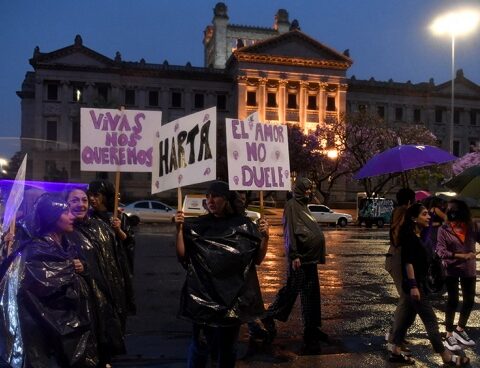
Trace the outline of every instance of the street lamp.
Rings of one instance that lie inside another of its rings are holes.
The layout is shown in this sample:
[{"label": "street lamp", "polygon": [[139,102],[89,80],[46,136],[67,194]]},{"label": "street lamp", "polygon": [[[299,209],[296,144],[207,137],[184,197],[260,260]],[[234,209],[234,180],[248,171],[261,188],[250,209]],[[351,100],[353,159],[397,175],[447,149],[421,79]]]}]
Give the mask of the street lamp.
[{"label": "street lamp", "polygon": [[454,122],[454,92],[455,70],[455,41],[456,37],[468,34],[474,31],[480,20],[480,13],[475,10],[462,9],[446,13],[436,18],[432,23],[430,27],[431,31],[436,35],[448,35],[451,39],[451,110],[451,115],[450,124],[448,132],[449,151],[453,154]]}]

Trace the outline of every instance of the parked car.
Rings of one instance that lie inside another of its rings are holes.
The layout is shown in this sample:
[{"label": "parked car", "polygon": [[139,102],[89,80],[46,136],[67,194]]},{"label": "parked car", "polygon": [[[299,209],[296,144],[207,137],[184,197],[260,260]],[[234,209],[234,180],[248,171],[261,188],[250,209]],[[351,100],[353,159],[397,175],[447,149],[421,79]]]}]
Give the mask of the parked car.
[{"label": "parked car", "polygon": [[[203,215],[207,213],[206,199],[205,195],[199,194],[187,194],[184,199],[182,211],[184,212],[185,217],[193,217]],[[246,210],[247,215],[254,223],[260,219],[260,213],[254,211]]]},{"label": "parked car", "polygon": [[317,222],[322,223],[326,223],[338,225],[342,227],[348,226],[346,225],[354,220],[350,214],[335,212],[328,207],[324,205],[312,204],[306,205]]},{"label": "parked car", "polygon": [[140,222],[170,222],[176,213],[175,209],[159,201],[149,200],[141,200],[128,204],[123,207],[124,212],[134,221],[138,220]]}]

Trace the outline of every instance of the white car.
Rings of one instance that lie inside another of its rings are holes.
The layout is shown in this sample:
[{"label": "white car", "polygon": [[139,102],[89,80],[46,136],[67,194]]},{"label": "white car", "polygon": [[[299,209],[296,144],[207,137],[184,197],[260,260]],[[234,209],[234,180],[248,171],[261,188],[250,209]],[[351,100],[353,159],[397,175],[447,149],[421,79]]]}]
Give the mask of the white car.
[{"label": "white car", "polygon": [[141,200],[128,204],[123,207],[124,212],[134,221],[147,222],[171,222],[176,213],[175,209],[161,202],[152,200]]},{"label": "white car", "polygon": [[[208,213],[206,203],[206,196],[198,194],[187,194],[184,199],[183,204],[183,212],[186,217],[193,217],[203,215]],[[254,211],[246,210],[246,214],[254,223],[260,219],[260,213]]]},{"label": "white car", "polygon": [[350,214],[335,212],[325,205],[311,204],[306,205],[317,222],[322,223],[326,223],[338,225],[341,227],[345,227],[349,223],[353,222],[353,218]]}]

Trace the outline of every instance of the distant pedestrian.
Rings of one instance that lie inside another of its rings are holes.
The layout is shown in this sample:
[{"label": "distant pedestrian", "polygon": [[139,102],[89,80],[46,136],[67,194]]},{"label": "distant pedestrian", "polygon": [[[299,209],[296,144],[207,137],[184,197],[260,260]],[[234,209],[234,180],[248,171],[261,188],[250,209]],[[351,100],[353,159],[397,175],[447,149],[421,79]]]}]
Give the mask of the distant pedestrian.
[{"label": "distant pedestrian", "polygon": [[327,334],[320,330],[321,324],[321,313],[320,292],[317,265],[325,263],[325,240],[322,230],[308,209],[307,205],[312,197],[312,182],[306,178],[297,178],[293,192],[293,197],[286,203],[283,216],[284,239],[288,257],[288,272],[287,283],[278,293],[274,301],[269,307],[263,320],[264,326],[270,334],[272,340],[276,333],[275,319],[283,322],[287,321],[297,298],[300,293],[303,323],[304,330],[303,335],[306,351],[313,353],[319,351],[319,341],[329,341]]},{"label": "distant pedestrian", "polygon": [[205,368],[210,357],[214,358],[219,368],[230,368],[235,366],[236,356],[236,345],[241,324],[255,319],[263,314],[264,308],[255,266],[261,263],[266,254],[268,243],[268,225],[262,218],[258,227],[244,214],[244,206],[238,199],[235,192],[230,191],[227,182],[215,181],[210,186],[207,192],[207,200],[208,214],[195,218],[185,218],[183,212],[179,211],[175,218],[177,229],[176,249],[178,258],[187,270],[185,285],[182,290],[179,316],[193,322],[193,335],[188,358],[188,368]]},{"label": "distant pedestrian", "polygon": [[[480,240],[480,233],[472,221],[470,211],[466,203],[460,200],[455,199],[448,201],[447,214],[448,222],[439,228],[438,234],[437,251],[445,267],[446,277],[445,282],[448,294],[445,315],[446,339],[444,343],[447,348],[454,351],[462,349],[459,343],[468,346],[475,346],[475,341],[470,338],[465,330],[475,301],[476,275],[476,252],[475,243]],[[461,288],[463,301],[457,326],[454,329],[454,322],[456,310],[459,303],[459,284]]]},{"label": "distant pedestrian", "polygon": [[[401,262],[403,278],[403,290],[408,296],[409,301],[423,322],[434,351],[440,355],[444,364],[456,366],[466,366],[469,362],[469,358],[452,354],[449,350],[444,347],[439,330],[437,318],[431,304],[428,293],[428,289],[425,287],[427,279],[429,257],[428,252],[421,236],[422,231],[429,225],[430,217],[426,208],[421,203],[416,203],[408,208],[405,214],[404,221],[400,228],[398,240],[401,246]],[[401,347],[406,331],[412,324],[410,320],[405,320],[395,326],[393,334],[393,348],[389,358],[389,362],[411,365],[415,364],[414,360],[401,352]]]}]

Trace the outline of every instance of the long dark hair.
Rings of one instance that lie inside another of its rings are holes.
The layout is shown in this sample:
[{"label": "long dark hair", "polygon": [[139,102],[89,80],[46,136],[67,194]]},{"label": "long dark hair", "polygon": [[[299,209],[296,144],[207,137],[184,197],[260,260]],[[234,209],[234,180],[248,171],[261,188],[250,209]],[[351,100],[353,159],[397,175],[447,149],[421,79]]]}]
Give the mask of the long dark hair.
[{"label": "long dark hair", "polygon": [[403,223],[400,227],[399,234],[400,237],[404,236],[408,234],[415,233],[416,228],[416,224],[413,220],[418,217],[422,211],[427,208],[421,203],[416,203],[407,208],[405,214]]}]

